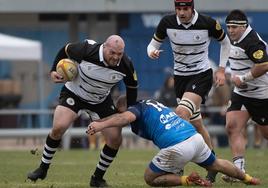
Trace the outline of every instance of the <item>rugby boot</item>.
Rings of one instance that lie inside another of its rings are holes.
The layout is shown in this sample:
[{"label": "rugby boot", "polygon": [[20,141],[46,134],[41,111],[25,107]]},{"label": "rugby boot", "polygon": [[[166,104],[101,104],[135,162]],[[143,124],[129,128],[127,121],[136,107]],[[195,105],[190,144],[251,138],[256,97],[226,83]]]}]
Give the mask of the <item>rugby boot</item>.
[{"label": "rugby boot", "polygon": [[93,175],[92,174],[90,181],[90,185],[89,183],[90,187],[109,187],[109,186],[106,181],[106,180],[103,179],[99,179],[97,178]]},{"label": "rugby boot", "polygon": [[212,183],[209,181],[205,179],[203,179],[197,174],[199,173],[193,172],[187,177],[187,181],[188,181],[194,184],[195,185],[201,186],[204,187],[212,187]]},{"label": "rugby boot", "polygon": [[37,169],[32,172],[29,172],[27,176],[27,178],[31,180],[31,181],[35,181],[39,179],[43,180],[44,179],[46,178],[47,174],[47,169],[39,167]]}]

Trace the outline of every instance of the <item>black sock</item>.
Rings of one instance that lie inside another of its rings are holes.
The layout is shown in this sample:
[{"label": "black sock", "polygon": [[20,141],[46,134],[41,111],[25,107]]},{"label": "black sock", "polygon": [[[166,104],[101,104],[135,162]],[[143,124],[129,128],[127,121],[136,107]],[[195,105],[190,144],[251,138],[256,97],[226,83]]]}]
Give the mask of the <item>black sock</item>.
[{"label": "black sock", "polygon": [[96,178],[101,179],[102,179],[106,171],[110,165],[113,161],[118,151],[111,148],[107,145],[105,144],[104,148],[102,150],[100,155],[100,159],[98,164],[95,170],[94,175]]},{"label": "black sock", "polygon": [[42,157],[40,167],[44,169],[48,169],[52,159],[56,151],[60,144],[61,140],[56,140],[52,139],[48,134],[46,141],[46,143],[45,143]]}]

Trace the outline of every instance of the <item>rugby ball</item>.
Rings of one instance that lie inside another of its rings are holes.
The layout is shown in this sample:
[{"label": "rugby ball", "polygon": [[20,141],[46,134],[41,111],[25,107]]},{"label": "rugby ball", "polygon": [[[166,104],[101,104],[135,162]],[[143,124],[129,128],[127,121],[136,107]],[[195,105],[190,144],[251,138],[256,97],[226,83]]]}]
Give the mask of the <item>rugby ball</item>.
[{"label": "rugby ball", "polygon": [[73,60],[69,59],[65,58],[67,59],[63,59],[59,61],[57,65],[56,70],[66,81],[70,81],[74,80],[78,73],[78,70],[77,65]]}]

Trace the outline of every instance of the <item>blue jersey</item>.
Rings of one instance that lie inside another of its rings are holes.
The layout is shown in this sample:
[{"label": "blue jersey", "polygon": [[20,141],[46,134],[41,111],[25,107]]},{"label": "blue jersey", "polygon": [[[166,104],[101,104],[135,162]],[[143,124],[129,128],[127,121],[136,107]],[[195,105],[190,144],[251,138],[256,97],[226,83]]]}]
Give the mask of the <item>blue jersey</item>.
[{"label": "blue jersey", "polygon": [[179,117],[176,113],[169,108],[158,102],[154,100],[144,100],[139,102],[135,105],[129,107],[128,110],[129,111],[136,115],[136,121],[131,123],[131,128],[134,133],[146,139],[153,141],[153,143],[161,149],[174,145],[183,141],[197,133],[195,128],[188,122]]}]

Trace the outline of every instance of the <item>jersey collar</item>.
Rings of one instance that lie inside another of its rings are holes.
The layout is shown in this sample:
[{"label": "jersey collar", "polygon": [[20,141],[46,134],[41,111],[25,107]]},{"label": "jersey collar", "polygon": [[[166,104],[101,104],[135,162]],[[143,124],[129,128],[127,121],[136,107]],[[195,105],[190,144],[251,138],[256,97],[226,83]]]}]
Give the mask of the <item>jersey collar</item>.
[{"label": "jersey collar", "polygon": [[102,43],[99,49],[99,56],[100,62],[103,62],[105,66],[109,66],[108,65],[105,61],[103,55],[103,45]]},{"label": "jersey collar", "polygon": [[234,44],[239,43],[250,33],[252,29],[250,25],[249,24],[247,28],[241,37],[237,42],[234,42]]},{"label": "jersey collar", "polygon": [[190,23],[189,24],[185,24],[181,23],[178,16],[176,16],[177,21],[178,25],[182,25],[186,28],[189,28],[190,26],[195,24],[198,18],[198,13],[194,8],[194,15]]}]

